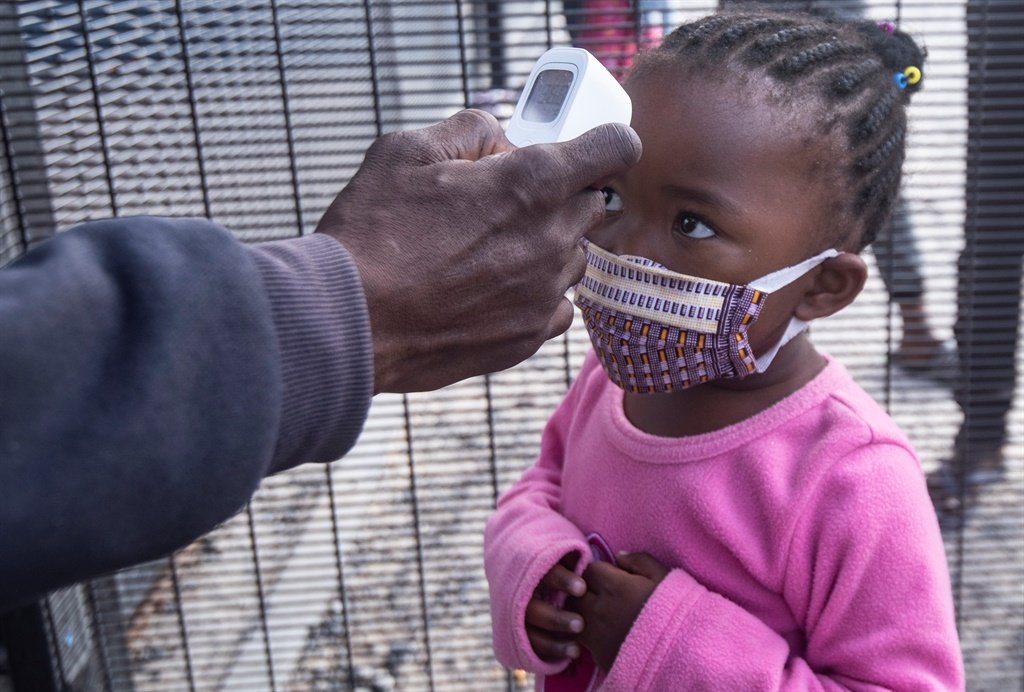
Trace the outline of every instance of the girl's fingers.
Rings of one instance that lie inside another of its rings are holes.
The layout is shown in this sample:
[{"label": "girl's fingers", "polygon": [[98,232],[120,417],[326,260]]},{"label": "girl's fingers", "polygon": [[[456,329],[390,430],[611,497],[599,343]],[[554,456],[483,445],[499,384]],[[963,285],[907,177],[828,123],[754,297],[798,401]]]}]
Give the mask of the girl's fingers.
[{"label": "girl's fingers", "polygon": [[643,576],[658,584],[670,572],[665,566],[652,556],[646,553],[635,553],[619,552],[616,558],[620,567],[629,572]]},{"label": "girl's fingers", "polygon": [[558,564],[549,571],[542,579],[542,584],[549,589],[566,593],[572,596],[579,597],[585,593],[586,589],[586,585],[583,579],[562,565]]},{"label": "girl's fingers", "polygon": [[584,622],[581,616],[575,613],[560,609],[551,604],[533,597],[528,604],[525,615],[525,621],[528,627],[532,627],[558,634],[575,635],[583,631]]},{"label": "girl's fingers", "polygon": [[580,654],[580,647],[576,642],[559,638],[551,633],[528,625],[526,629],[530,643],[539,658],[549,661],[553,661],[567,658],[572,659],[578,658]]}]

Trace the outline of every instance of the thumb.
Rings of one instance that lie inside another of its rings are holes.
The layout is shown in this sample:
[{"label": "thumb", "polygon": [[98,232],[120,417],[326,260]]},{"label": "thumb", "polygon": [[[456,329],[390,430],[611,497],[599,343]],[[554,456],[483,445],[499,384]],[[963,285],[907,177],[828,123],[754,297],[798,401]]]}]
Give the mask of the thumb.
[{"label": "thumb", "polygon": [[504,160],[511,180],[529,181],[532,198],[558,203],[587,188],[627,170],[639,161],[642,148],[639,136],[629,127],[615,122],[594,128],[574,139],[560,143],[533,145],[510,152]]},{"label": "thumb", "polygon": [[437,137],[436,144],[443,159],[458,159],[474,161],[489,155],[510,151],[515,148],[505,137],[504,131],[494,116],[486,111],[475,109],[466,109],[437,124],[430,128]]},{"label": "thumb", "polygon": [[396,150],[391,156],[401,156],[424,165],[454,160],[475,161],[491,155],[511,151],[515,148],[506,138],[500,125],[493,115],[477,109],[466,109],[438,123],[420,129],[394,133],[390,137]]},{"label": "thumb", "polygon": [[616,556],[616,563],[625,571],[645,577],[656,583],[660,582],[671,571],[652,556],[646,553],[640,553],[618,552]]}]

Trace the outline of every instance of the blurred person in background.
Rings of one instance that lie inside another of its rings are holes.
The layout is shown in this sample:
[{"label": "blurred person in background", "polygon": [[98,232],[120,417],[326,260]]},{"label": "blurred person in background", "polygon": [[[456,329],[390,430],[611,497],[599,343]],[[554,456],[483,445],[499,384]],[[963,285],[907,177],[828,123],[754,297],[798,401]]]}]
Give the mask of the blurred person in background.
[{"label": "blurred person in background", "polygon": [[621,80],[631,66],[637,51],[658,45],[671,26],[670,13],[667,0],[564,0],[563,4],[566,26],[574,46],[588,50],[613,74]]},{"label": "blurred person in background", "polygon": [[1007,417],[1012,405],[1020,358],[1018,351],[1024,234],[1024,53],[1024,5],[1016,0],[973,0],[967,3],[968,118],[966,176],[965,244],[958,263],[958,306],[955,330],[960,369],[953,394],[964,415],[951,455],[928,479],[937,508],[956,518],[975,501],[983,484],[1001,481],[1006,474]]}]

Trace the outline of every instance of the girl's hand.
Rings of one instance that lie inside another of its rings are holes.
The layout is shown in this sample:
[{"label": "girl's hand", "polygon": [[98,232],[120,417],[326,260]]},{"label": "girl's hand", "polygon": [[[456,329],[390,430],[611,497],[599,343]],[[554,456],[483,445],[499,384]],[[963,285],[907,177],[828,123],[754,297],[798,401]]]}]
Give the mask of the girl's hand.
[{"label": "girl's hand", "polygon": [[667,568],[647,553],[621,553],[616,556],[618,566],[605,562],[594,562],[589,565],[583,575],[586,582],[586,594],[581,598],[570,599],[567,608],[580,614],[587,625],[578,640],[591,652],[598,667],[605,671],[610,670],[622,644],[650,595],[669,572]]},{"label": "girl's hand", "polygon": [[531,646],[540,658],[547,661],[577,658],[581,652],[575,639],[584,628],[584,621],[578,614],[561,609],[550,603],[550,597],[558,592],[563,592],[569,596],[580,597],[586,593],[586,583],[570,569],[575,560],[576,556],[566,556],[547,573],[527,606],[525,617],[526,629]]}]

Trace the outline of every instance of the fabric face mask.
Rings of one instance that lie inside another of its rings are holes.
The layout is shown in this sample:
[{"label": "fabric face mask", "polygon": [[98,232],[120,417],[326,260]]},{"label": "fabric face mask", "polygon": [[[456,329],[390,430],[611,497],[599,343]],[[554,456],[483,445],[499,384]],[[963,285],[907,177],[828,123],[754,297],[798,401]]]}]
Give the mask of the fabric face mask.
[{"label": "fabric face mask", "polygon": [[637,393],[668,392],[716,379],[740,378],[766,369],[782,346],[807,328],[807,323],[793,317],[780,342],[759,357],[751,352],[747,331],[757,318],[768,295],[797,279],[822,262],[840,253],[832,248],[798,264],[778,270],[746,285],[730,284],[676,273],[645,257],[614,255],[584,240],[587,259],[586,274],[575,289],[575,303],[581,310],[595,351],[610,379],[624,390]]}]

